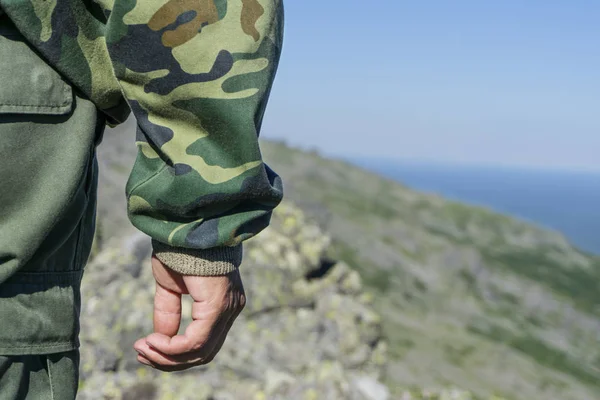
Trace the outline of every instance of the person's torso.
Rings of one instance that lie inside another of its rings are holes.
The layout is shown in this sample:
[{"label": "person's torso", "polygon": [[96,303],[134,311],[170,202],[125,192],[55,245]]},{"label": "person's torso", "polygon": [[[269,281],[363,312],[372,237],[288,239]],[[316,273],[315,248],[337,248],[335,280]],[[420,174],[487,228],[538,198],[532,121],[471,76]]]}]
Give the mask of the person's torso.
[{"label": "person's torso", "polygon": [[104,130],[105,118],[94,103],[49,64],[5,15],[0,17],[0,355],[45,354],[77,349],[78,317],[80,300],[79,285],[93,239],[97,173],[95,150]]}]

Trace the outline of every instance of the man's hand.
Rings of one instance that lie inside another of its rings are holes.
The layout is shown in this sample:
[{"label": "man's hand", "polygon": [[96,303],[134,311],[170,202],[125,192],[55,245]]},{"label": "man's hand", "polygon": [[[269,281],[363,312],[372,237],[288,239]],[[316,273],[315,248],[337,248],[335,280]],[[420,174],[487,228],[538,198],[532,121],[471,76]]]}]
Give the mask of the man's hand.
[{"label": "man's hand", "polygon": [[[135,342],[134,347],[139,354],[137,361],[163,371],[178,371],[209,363],[220,350],[233,323],[245,305],[245,295],[238,269],[225,276],[184,276],[163,265],[154,255],[151,262],[156,283],[154,307],[154,333]],[[188,294],[193,298],[192,315],[193,322],[186,328],[184,335],[177,335],[181,321],[181,298],[182,294]]]}]

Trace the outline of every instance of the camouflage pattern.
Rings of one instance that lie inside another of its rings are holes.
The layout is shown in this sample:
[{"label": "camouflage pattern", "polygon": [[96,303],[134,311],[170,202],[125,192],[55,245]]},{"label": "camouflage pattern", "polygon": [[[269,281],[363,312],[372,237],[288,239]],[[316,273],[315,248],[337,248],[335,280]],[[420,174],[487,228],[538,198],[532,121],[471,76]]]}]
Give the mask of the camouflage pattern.
[{"label": "camouflage pattern", "polygon": [[157,241],[176,247],[201,250],[224,246],[235,246],[268,226],[272,209],[282,200],[282,181],[262,160],[257,139],[281,51],[283,23],[283,5],[279,0],[0,0],[0,5],[22,33],[49,62],[108,115],[113,123],[120,123],[128,112],[123,97],[138,121],[137,142],[139,153],[127,185],[128,213],[134,225]]}]

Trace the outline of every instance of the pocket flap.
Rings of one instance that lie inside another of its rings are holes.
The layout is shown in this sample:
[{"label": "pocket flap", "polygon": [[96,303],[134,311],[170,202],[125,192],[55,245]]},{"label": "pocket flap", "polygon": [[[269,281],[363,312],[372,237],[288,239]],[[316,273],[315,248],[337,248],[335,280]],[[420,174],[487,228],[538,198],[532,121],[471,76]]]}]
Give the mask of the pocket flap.
[{"label": "pocket flap", "polygon": [[71,86],[65,82],[57,72],[48,65],[26,44],[21,36],[17,34],[11,35],[0,35],[0,113],[29,114],[62,115],[70,112],[72,108],[73,98]]}]

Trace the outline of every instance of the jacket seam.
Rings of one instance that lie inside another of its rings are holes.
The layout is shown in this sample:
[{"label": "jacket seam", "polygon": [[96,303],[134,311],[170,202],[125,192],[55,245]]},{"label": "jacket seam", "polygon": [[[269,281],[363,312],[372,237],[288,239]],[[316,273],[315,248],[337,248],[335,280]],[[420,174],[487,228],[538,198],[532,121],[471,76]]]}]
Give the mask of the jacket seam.
[{"label": "jacket seam", "polygon": [[63,104],[57,105],[51,105],[29,104],[7,103],[0,103],[0,107],[29,107],[38,109],[39,108],[62,108],[69,105],[69,98],[62,103]]},{"label": "jacket seam", "polygon": [[48,375],[50,386],[50,390],[51,400],[55,400],[54,392],[54,388],[52,375],[51,368],[52,367],[51,362],[49,357],[45,357],[48,371]]},{"label": "jacket seam", "polygon": [[63,271],[43,271],[39,272],[25,271],[17,271],[14,276],[21,275],[33,276],[54,275],[67,275],[72,274],[83,271],[85,269],[81,268],[80,269],[76,269]]},{"label": "jacket seam", "polygon": [[163,172],[168,166],[167,164],[163,164],[160,169],[145,179],[138,183],[131,189],[130,188],[127,198],[128,201],[133,194],[134,196],[134,192],[143,185],[145,184]]},{"label": "jacket seam", "polygon": [[2,285],[11,286],[46,286],[59,284],[71,286],[80,282],[84,269],[80,267],[80,269],[66,271],[42,272],[17,272],[6,281],[2,283]]},{"label": "jacket seam", "polygon": [[96,152],[95,146],[93,146],[88,153],[87,168],[86,176],[82,183],[85,197],[85,204],[84,211],[78,223],[77,241],[76,242],[75,253],[72,266],[81,270],[84,269],[83,265],[84,263],[82,251],[82,244],[84,235],[86,228],[83,223],[87,215],[88,209],[90,205],[90,192],[94,190],[93,186],[95,177],[93,173],[97,173],[95,166],[96,159],[95,150]]},{"label": "jacket seam", "polygon": [[[63,342],[55,342],[48,344],[37,344],[26,346],[10,346],[9,348],[12,350],[23,350],[35,348],[47,348],[62,347],[67,346],[76,345],[76,342],[70,341],[67,341]],[[1,349],[5,347],[0,346],[0,350]]]}]

